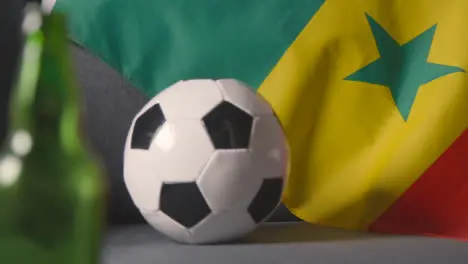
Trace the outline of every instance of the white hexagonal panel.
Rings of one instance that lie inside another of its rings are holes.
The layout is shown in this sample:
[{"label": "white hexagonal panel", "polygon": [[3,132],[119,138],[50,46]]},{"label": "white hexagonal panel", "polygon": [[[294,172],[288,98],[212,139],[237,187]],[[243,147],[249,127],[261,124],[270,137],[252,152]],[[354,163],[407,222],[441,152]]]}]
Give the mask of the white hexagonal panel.
[{"label": "white hexagonal panel", "polygon": [[160,211],[149,213],[142,211],[142,215],[147,222],[155,229],[161,233],[174,240],[181,243],[189,243],[190,239],[190,234],[189,230],[173,220],[162,212]]},{"label": "white hexagonal panel", "polygon": [[142,150],[131,150],[127,149],[124,156],[124,180],[128,191],[134,203],[140,210],[144,210],[149,212],[157,210],[159,207],[159,202],[161,187],[161,182],[158,176],[157,168],[154,165],[153,158],[150,152]]},{"label": "white hexagonal panel", "polygon": [[242,237],[253,231],[256,227],[256,224],[245,210],[237,209],[239,210],[233,210],[218,212],[210,215],[197,225],[190,229],[191,236],[190,239],[190,243],[211,243],[228,241]]},{"label": "white hexagonal panel", "polygon": [[150,147],[150,152],[153,157],[153,162],[160,173],[161,180],[168,183],[196,181],[206,164],[209,160],[214,151],[213,145],[207,133],[204,128],[201,120],[189,119],[180,119],[173,121],[167,122],[159,129],[158,133],[154,138]]},{"label": "white hexagonal panel", "polygon": [[224,99],[224,100],[228,101],[242,109],[248,113],[254,116],[263,115],[272,115],[273,113],[272,109],[269,103],[260,95],[252,91],[249,86],[235,79],[221,79],[216,81],[219,86]]},{"label": "white hexagonal panel", "polygon": [[286,139],[281,126],[276,117],[272,116],[262,116],[254,119],[254,121],[250,149],[253,156],[254,170],[256,174],[264,178],[284,177],[287,172],[287,167],[289,159],[288,147]]},{"label": "white hexagonal panel", "polygon": [[202,80],[191,80],[178,82],[166,89],[155,97],[156,101],[160,102],[164,114],[167,120],[173,120],[187,118],[200,119],[223,100],[218,86],[214,80],[200,79]]},{"label": "white hexagonal panel", "polygon": [[251,156],[248,150],[217,150],[210,159],[197,182],[201,192],[205,197],[207,203],[214,212],[235,208],[246,209],[260,188],[262,183],[262,178],[253,171]]}]

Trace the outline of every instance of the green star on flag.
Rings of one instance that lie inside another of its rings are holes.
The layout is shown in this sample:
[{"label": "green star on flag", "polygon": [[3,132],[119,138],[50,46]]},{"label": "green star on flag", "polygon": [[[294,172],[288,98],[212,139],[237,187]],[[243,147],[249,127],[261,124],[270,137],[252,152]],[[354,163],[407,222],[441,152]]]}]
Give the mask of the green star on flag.
[{"label": "green star on flag", "polygon": [[380,54],[380,58],[358,70],[358,71],[346,77],[344,80],[364,82],[385,86],[389,88],[399,111],[404,120],[407,120],[419,88],[424,84],[446,75],[457,72],[465,72],[462,68],[433,63],[427,61],[436,27],[436,24],[405,44],[401,45],[381,26],[370,16],[366,14],[371,29],[374,36],[377,47]]}]

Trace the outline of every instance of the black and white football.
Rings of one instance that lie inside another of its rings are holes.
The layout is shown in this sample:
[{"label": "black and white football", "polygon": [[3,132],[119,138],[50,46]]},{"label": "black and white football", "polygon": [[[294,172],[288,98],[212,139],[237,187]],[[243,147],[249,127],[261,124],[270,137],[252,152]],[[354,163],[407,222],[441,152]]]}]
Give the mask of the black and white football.
[{"label": "black and white football", "polygon": [[202,79],[177,82],[150,100],[135,117],[131,125],[126,142],[124,158],[124,179],[131,198],[149,224],[162,233],[179,242],[192,244],[221,242],[238,238],[247,234],[268,218],[280,202],[289,156],[285,137],[279,122],[269,104],[242,82],[232,79],[211,80]]}]

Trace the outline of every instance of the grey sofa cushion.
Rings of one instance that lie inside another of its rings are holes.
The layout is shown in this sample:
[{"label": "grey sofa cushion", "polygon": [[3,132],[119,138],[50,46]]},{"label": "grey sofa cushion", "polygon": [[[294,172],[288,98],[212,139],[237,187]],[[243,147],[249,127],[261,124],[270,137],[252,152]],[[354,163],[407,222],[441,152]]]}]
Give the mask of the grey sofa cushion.
[{"label": "grey sofa cushion", "polygon": [[85,119],[90,142],[101,157],[107,170],[109,191],[108,202],[108,211],[109,219],[112,224],[122,224],[139,222],[143,221],[139,213],[134,207],[129,197],[123,181],[122,168],[123,151],[127,132],[133,117],[147,101],[145,97],[105,64],[78,46],[72,45],[71,50],[73,56],[75,68],[79,84],[83,90],[84,100],[86,112]]},{"label": "grey sofa cushion", "polygon": [[17,67],[20,50],[19,47],[21,38],[20,29],[21,22],[20,18],[22,4],[21,1],[13,0],[2,0],[0,11],[0,37],[3,41],[0,41],[0,71],[1,69],[0,78],[0,145],[4,138],[5,134],[6,111],[8,106],[7,102],[9,95],[9,91],[8,87],[10,87],[13,81],[13,74]]},{"label": "grey sofa cushion", "polygon": [[381,236],[315,226],[303,223],[277,223],[265,225],[241,242],[223,245],[195,246],[178,244],[164,237],[145,225],[118,228],[112,231],[107,235],[103,251],[103,264],[126,264],[130,263],[141,264],[209,264],[213,263],[234,264],[240,263],[297,264],[394,264],[466,264],[468,259],[468,244],[455,241],[432,238],[404,236]]}]

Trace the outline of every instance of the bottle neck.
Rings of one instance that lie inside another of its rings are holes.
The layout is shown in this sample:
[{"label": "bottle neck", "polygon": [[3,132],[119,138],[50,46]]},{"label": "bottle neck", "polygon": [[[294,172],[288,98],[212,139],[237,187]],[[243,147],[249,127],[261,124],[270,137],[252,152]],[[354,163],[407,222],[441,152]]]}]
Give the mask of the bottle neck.
[{"label": "bottle neck", "polygon": [[67,51],[68,46],[65,30],[65,21],[61,15],[55,14],[44,16],[38,11],[26,12],[25,22],[37,22],[39,26],[29,25],[24,26],[26,33],[26,39],[18,84],[12,95],[9,129],[10,135],[20,132],[29,133],[34,140],[33,148],[40,150],[44,148],[60,148],[66,151],[73,152],[80,148],[79,122],[80,108],[77,88],[72,76],[71,62]]},{"label": "bottle neck", "polygon": [[37,82],[40,70],[40,64],[44,41],[43,33],[40,29],[40,22],[34,21],[38,24],[27,24],[28,18],[30,22],[37,14],[32,10],[26,8],[23,24],[24,43],[20,62],[18,65],[18,73],[16,83],[10,94],[8,114],[9,114],[7,128],[8,128],[6,144],[12,144],[12,141],[18,133],[31,137],[32,124],[31,123],[32,119],[30,114],[33,105],[37,87]]}]

